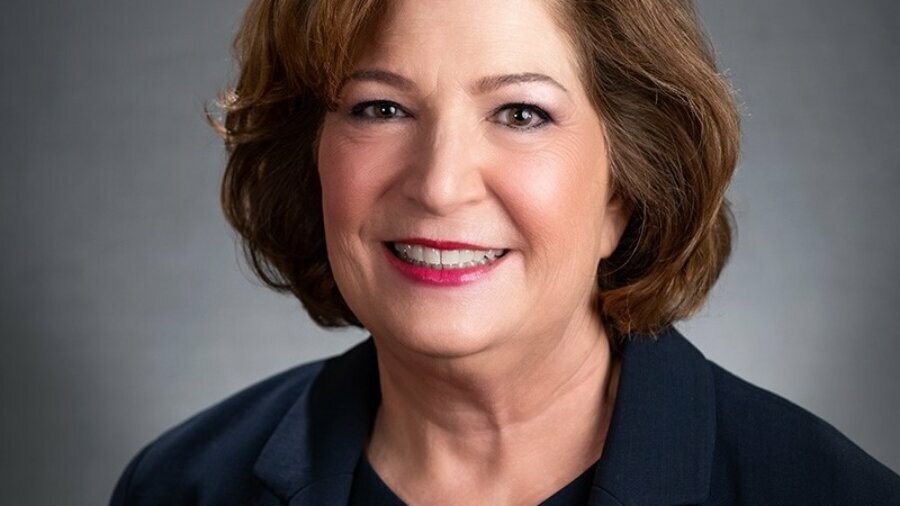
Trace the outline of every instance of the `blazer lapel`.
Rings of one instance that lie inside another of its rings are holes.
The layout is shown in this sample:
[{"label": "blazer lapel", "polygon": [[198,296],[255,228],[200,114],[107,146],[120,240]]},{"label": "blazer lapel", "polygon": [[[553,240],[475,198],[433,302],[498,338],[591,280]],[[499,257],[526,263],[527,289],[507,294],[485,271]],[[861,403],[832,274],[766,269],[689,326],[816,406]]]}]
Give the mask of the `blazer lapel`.
[{"label": "blazer lapel", "polygon": [[318,505],[346,505],[349,498],[353,472],[368,437],[380,397],[376,356],[373,342],[370,338],[342,355],[326,361],[311,387],[301,396],[283,419],[264,447],[255,464],[254,473],[279,502],[263,504]]},{"label": "blazer lapel", "polygon": [[654,340],[646,336],[634,336],[625,347],[618,393],[605,448],[596,473],[590,505],[657,505],[702,503],[709,494],[715,436],[715,395],[711,367],[703,355],[672,327]]}]

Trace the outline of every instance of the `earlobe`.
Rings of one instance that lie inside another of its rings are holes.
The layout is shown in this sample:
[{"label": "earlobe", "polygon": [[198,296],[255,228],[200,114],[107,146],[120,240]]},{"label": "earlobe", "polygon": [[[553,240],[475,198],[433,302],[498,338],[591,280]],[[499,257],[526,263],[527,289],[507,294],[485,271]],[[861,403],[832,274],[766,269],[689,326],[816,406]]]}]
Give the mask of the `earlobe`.
[{"label": "earlobe", "polygon": [[618,196],[613,196],[607,203],[603,220],[601,226],[601,259],[609,257],[616,248],[627,226],[633,211],[633,205]]}]

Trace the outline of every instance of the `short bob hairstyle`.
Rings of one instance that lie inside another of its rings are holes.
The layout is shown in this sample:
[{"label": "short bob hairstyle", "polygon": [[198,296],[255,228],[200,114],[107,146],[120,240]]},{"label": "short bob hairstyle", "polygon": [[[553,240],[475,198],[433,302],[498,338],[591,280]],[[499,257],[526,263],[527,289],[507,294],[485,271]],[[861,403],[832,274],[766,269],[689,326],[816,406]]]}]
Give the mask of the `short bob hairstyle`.
[{"label": "short bob hairstyle", "polygon": [[[739,118],[728,82],[718,73],[711,49],[699,26],[690,0],[547,0],[548,8],[579,54],[583,83],[607,129],[612,189],[633,211],[617,249],[597,267],[597,306],[614,346],[630,333],[653,334],[699,310],[731,252],[732,220],[725,192],[736,165],[739,148]],[[320,186],[316,163],[317,141],[324,114],[334,106],[341,81],[350,73],[359,49],[374,38],[376,26],[390,6],[390,0],[252,0],[234,42],[240,72],[235,88],[223,96],[224,121],[215,124],[225,139],[229,157],[223,180],[221,197],[226,217],[241,237],[248,261],[263,282],[276,290],[295,294],[317,324],[328,327],[362,325],[346,304],[335,283],[326,254]]]}]

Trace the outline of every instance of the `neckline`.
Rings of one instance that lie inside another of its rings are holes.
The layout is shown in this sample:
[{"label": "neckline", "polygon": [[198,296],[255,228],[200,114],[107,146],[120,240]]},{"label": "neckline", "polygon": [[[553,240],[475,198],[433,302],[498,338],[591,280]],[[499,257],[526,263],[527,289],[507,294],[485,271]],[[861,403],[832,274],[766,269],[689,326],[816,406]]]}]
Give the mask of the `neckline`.
[{"label": "neckline", "polygon": [[[669,327],[658,335],[631,335],[622,348],[622,366],[614,409],[601,460],[594,475],[594,488],[624,504],[689,504],[702,502],[709,493],[716,425],[715,394],[711,366],[704,356],[673,328]],[[376,350],[370,338],[344,354],[314,365],[314,379],[279,423],[263,448],[254,466],[254,473],[271,492],[286,502],[296,499],[304,504],[345,503],[349,494],[354,470],[370,433],[380,396]]]},{"label": "neckline", "polygon": [[[405,502],[384,482],[372,466],[364,451],[360,456],[353,474],[353,479],[348,506],[359,506],[375,504],[382,506],[406,506]],[[594,475],[599,464],[599,459],[578,476],[550,496],[539,503],[540,506],[579,506],[587,504],[591,493]]]}]

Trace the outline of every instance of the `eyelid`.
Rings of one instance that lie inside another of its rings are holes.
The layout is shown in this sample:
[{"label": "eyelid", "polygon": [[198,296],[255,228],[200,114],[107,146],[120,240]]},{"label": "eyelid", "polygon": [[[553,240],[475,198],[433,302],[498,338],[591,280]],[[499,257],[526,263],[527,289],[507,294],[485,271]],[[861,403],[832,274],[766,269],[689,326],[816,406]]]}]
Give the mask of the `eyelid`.
[{"label": "eyelid", "polygon": [[[396,102],[384,99],[377,99],[359,102],[350,107],[348,115],[356,119],[368,121],[390,121],[400,119],[412,118],[413,116],[408,110]],[[363,115],[363,111],[370,107],[382,105],[389,105],[397,108],[401,115],[391,118],[383,118]]]},{"label": "eyelid", "polygon": [[536,125],[525,127],[517,127],[498,122],[501,125],[516,131],[530,131],[544,128],[556,122],[550,113],[540,106],[536,104],[527,102],[513,102],[504,104],[494,110],[491,114],[492,118],[505,110],[514,109],[528,109],[539,117],[541,122]]}]

